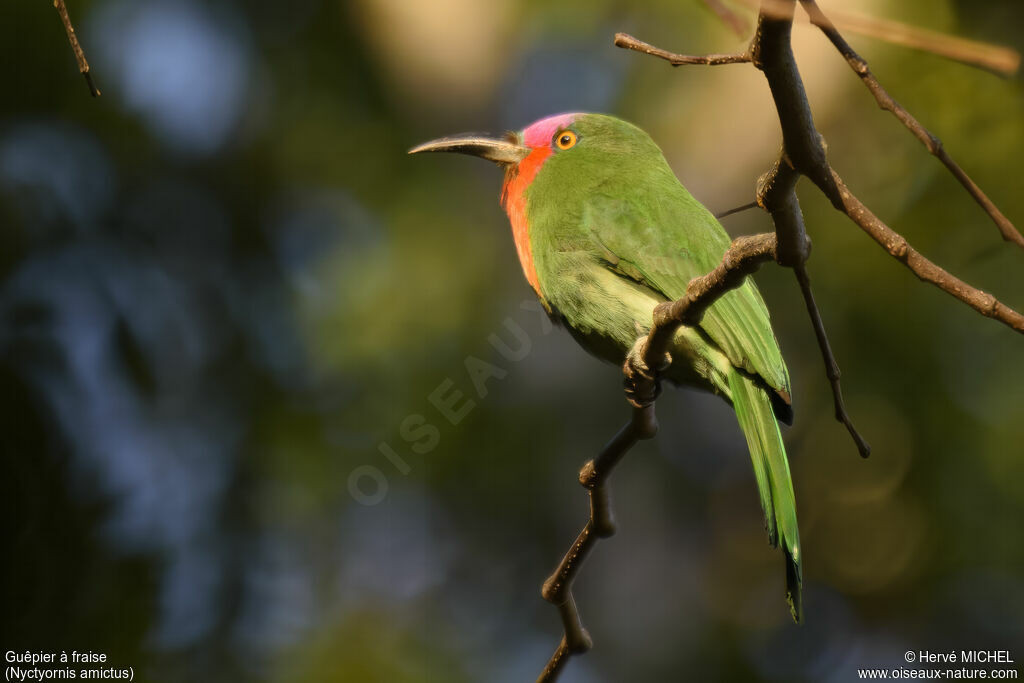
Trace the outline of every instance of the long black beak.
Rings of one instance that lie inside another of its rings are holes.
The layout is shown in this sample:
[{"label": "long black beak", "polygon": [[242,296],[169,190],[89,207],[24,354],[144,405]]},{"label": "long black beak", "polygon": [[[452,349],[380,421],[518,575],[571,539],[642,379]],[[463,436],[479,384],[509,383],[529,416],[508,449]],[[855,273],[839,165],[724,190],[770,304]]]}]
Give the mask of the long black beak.
[{"label": "long black beak", "polygon": [[425,152],[453,152],[472,155],[493,161],[500,164],[517,164],[530,153],[530,149],[513,141],[496,139],[475,135],[462,135],[438,139],[421,144],[409,150],[409,154],[413,154]]}]

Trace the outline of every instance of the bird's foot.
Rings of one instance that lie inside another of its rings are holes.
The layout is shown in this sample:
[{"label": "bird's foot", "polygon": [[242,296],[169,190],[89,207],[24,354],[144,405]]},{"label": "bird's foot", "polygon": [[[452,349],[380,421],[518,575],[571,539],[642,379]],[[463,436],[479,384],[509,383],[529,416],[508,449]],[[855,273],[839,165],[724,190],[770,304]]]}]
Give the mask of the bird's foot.
[{"label": "bird's foot", "polygon": [[627,401],[634,407],[639,409],[653,404],[661,392],[660,373],[667,369],[671,363],[671,356],[666,352],[654,368],[649,366],[644,358],[646,348],[647,336],[640,336],[628,353],[623,366],[625,392]]}]

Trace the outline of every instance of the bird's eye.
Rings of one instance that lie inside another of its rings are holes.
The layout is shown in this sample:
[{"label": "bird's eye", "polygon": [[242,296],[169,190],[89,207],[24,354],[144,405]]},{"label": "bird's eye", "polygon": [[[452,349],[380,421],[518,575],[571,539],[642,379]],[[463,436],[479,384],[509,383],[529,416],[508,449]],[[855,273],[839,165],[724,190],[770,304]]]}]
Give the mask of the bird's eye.
[{"label": "bird's eye", "polygon": [[556,146],[563,151],[569,149],[575,145],[577,141],[577,137],[575,133],[570,130],[564,130],[556,135]]}]

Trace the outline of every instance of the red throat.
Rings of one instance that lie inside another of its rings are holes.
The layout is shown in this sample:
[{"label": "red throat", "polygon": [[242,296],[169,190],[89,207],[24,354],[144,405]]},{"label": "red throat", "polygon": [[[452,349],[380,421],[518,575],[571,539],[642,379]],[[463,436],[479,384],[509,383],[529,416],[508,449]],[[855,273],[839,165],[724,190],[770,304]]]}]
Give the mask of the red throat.
[{"label": "red throat", "polygon": [[552,153],[551,141],[554,135],[575,121],[579,114],[571,113],[547,117],[532,124],[523,131],[522,142],[533,151],[514,168],[507,172],[503,186],[501,202],[510,219],[515,244],[525,276],[534,290],[543,302],[530,243],[530,232],[526,209],[526,200],[525,193],[544,163]]},{"label": "red throat", "polygon": [[544,162],[553,153],[549,146],[534,148],[528,156],[520,162],[517,168],[511,169],[506,175],[503,186],[501,202],[507,213],[511,223],[514,242],[525,277],[536,293],[541,296],[536,269],[534,263],[530,241],[528,220],[526,213],[526,201],[525,192],[534,179]]}]

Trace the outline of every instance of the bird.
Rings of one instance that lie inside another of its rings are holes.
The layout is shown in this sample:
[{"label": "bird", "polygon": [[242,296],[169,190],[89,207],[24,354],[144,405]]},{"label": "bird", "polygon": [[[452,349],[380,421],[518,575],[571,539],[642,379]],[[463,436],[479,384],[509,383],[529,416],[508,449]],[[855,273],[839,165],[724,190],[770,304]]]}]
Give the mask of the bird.
[{"label": "bird", "polygon": [[[585,350],[605,360],[621,365],[640,336],[650,330],[654,306],[684,296],[690,280],[716,268],[731,242],[718,220],[681,184],[654,140],[638,126],[606,114],[566,113],[547,117],[502,137],[460,135],[436,139],[411,148],[408,153],[451,152],[472,155],[497,163],[504,171],[500,202],[508,216],[523,274],[551,319],[564,326]],[[696,326],[680,326],[668,347],[671,363],[662,375],[675,384],[699,388],[721,396],[732,406],[748,445],[770,545],[780,548],[785,558],[786,596],[793,621],[802,622],[802,570],[795,495],[779,422],[791,424],[793,416],[789,376],[763,298],[749,276],[742,285],[717,298]]]}]

